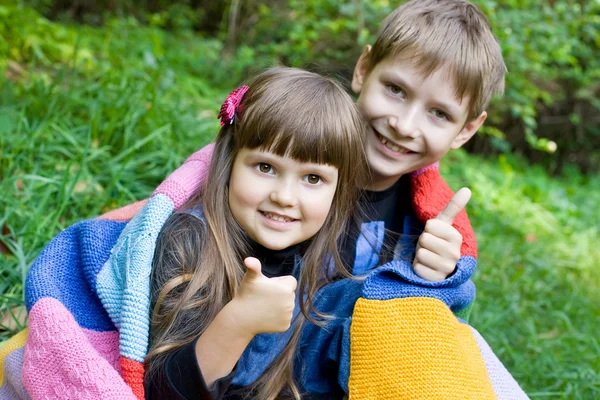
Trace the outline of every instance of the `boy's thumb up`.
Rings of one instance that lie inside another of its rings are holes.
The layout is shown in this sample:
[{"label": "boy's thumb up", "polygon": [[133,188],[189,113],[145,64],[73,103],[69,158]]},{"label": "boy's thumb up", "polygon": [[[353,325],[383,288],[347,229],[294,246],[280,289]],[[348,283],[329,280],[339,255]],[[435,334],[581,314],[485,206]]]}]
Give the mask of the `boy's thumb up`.
[{"label": "boy's thumb up", "polygon": [[468,188],[464,187],[454,194],[454,195],[443,210],[434,218],[440,220],[446,223],[451,225],[458,214],[465,208],[471,197],[471,192]]},{"label": "boy's thumb up", "polygon": [[255,280],[264,277],[262,273],[262,267],[260,261],[256,258],[252,257],[248,257],[244,259],[244,263],[247,269],[245,277],[249,280]]}]

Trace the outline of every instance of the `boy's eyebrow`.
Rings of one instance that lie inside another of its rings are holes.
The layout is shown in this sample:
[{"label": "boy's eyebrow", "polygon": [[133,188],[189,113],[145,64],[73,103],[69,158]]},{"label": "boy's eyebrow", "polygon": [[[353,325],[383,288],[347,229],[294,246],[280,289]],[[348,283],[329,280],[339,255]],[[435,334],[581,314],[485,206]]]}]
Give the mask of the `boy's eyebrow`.
[{"label": "boy's eyebrow", "polygon": [[394,82],[392,83],[397,83],[405,89],[407,89],[412,92],[414,92],[415,91],[413,87],[403,78],[396,72],[389,71],[385,71],[387,72],[382,73],[382,77],[386,80],[389,80]]},{"label": "boy's eyebrow", "polygon": [[440,101],[436,99],[435,103],[437,107],[438,107],[450,114],[452,116],[460,115],[460,110],[457,106],[453,104]]},{"label": "boy's eyebrow", "polygon": [[[382,74],[383,79],[392,81],[398,84],[403,87],[403,89],[407,90],[412,93],[418,91],[412,87],[405,79],[396,72],[388,71]],[[446,102],[436,99],[435,103],[437,107],[441,108],[452,116],[460,115],[460,110],[456,104]]]}]

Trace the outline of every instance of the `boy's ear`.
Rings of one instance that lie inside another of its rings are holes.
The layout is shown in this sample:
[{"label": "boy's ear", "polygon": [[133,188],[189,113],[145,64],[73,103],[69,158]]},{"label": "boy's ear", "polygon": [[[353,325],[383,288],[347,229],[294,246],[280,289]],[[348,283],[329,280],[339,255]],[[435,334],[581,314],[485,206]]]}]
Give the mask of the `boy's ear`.
[{"label": "boy's ear", "polygon": [[459,148],[472,138],[473,136],[482,125],[485,121],[487,117],[487,112],[483,111],[479,116],[466,123],[464,127],[451,144],[450,148],[454,150]]},{"label": "boy's ear", "polygon": [[371,45],[366,45],[364,50],[358,60],[353,73],[352,84],[351,86],[353,91],[357,94],[361,92],[364,81],[366,78],[368,66],[367,60],[369,56],[371,49]]}]

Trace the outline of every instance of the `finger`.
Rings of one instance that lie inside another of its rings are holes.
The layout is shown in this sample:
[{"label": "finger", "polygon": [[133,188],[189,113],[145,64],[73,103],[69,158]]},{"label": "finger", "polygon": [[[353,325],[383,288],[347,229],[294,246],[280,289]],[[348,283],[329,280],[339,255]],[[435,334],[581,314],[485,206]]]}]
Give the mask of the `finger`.
[{"label": "finger", "polygon": [[427,249],[421,247],[415,256],[415,260],[416,264],[420,264],[432,270],[441,274],[443,279],[450,275],[454,271],[456,264],[456,260],[442,257]]},{"label": "finger", "polygon": [[252,257],[248,257],[244,259],[244,263],[247,269],[246,274],[247,277],[251,279],[255,279],[259,278],[263,276],[261,269],[261,265],[260,261],[256,258]]},{"label": "finger", "polygon": [[451,225],[456,216],[465,208],[471,197],[471,192],[468,188],[464,187],[454,194],[452,198],[446,206],[438,215],[435,219],[441,220]]},{"label": "finger", "polygon": [[436,219],[432,219],[427,222],[424,231],[419,238],[419,244],[424,247],[431,248],[433,245],[434,239],[439,239],[455,245],[460,245],[462,242],[462,236],[458,230],[448,223]]},{"label": "finger", "polygon": [[428,281],[435,282],[444,280],[446,277],[442,273],[429,268],[417,262],[413,267],[416,274],[420,277]]},{"label": "finger", "polygon": [[297,279],[290,275],[287,276],[284,276],[272,278],[270,279],[276,281],[287,288],[288,288],[292,291],[295,291],[297,287]]}]

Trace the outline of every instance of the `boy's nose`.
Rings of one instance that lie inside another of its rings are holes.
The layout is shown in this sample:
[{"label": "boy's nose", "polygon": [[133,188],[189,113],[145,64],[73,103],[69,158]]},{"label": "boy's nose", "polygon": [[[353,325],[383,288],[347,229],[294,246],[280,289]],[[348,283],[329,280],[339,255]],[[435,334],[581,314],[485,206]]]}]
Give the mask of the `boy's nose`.
[{"label": "boy's nose", "polygon": [[402,137],[416,138],[421,135],[418,122],[418,116],[416,110],[409,110],[409,112],[396,116],[392,116],[389,120],[390,127],[395,130],[398,135]]},{"label": "boy's nose", "polygon": [[293,207],[297,205],[297,197],[294,190],[292,183],[288,182],[281,182],[271,191],[270,196],[270,200],[278,204],[282,207]]}]

